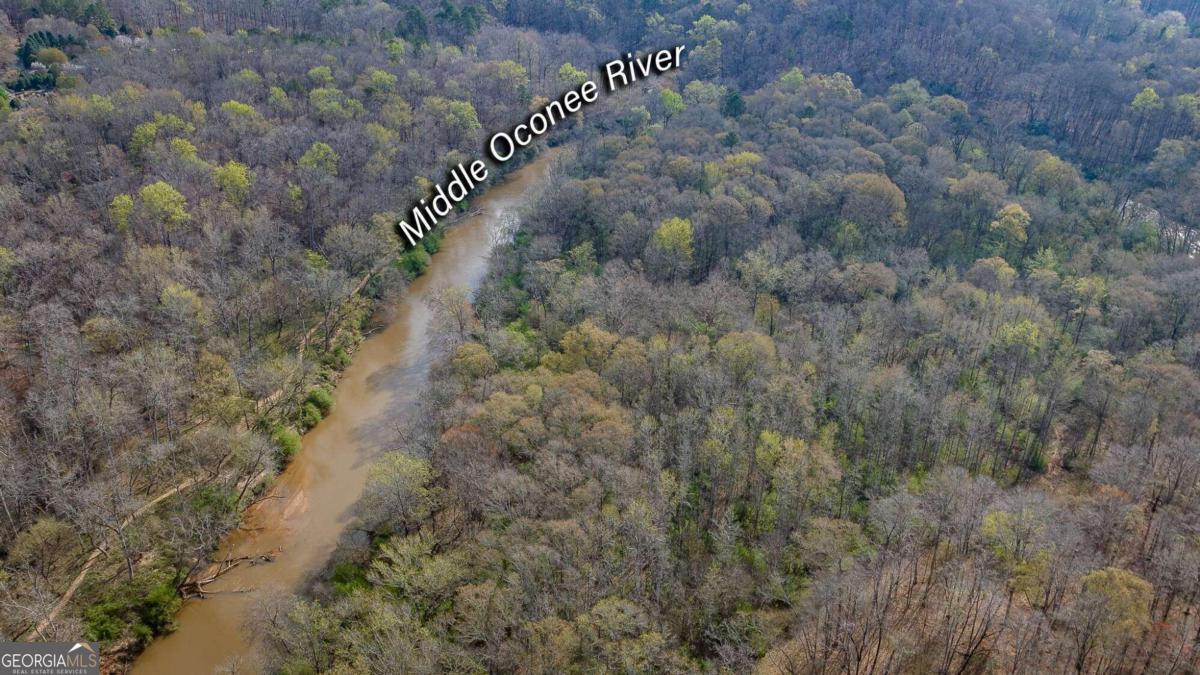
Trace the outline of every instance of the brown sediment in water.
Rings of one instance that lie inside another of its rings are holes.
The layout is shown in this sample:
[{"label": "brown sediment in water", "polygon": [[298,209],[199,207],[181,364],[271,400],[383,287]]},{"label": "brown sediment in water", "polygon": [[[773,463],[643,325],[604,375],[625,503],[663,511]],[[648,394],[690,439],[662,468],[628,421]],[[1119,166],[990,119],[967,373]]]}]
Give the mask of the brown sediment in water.
[{"label": "brown sediment in water", "polygon": [[429,297],[446,286],[477,288],[486,272],[488,256],[502,230],[511,226],[530,189],[542,181],[553,154],[547,152],[475,200],[471,207],[482,212],[450,227],[428,271],[409,286],[385,329],[365,339],[336,386],[333,412],[303,437],[302,449],[274,483],[270,495],[246,512],[245,526],[227,537],[216,558],[274,554],[274,562],[252,565],[242,564],[205,587],[215,594],[186,602],[176,618],[177,631],[152,643],[134,663],[133,673],[210,673],[228,668],[235,672],[258,672],[256,649],[243,624],[248,611],[265,592],[297,592],[327,564],[343,532],[353,523],[352,508],[361,495],[370,461],[387,448],[388,432],[421,392],[438,349],[431,341]]}]

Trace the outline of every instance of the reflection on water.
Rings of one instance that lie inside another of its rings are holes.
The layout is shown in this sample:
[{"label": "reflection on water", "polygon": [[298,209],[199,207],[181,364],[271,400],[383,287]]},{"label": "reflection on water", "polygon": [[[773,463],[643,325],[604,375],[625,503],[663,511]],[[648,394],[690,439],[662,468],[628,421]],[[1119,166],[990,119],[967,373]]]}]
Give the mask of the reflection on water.
[{"label": "reflection on water", "polygon": [[528,192],[545,174],[551,158],[549,152],[493,188],[472,204],[482,212],[450,228],[428,271],[408,288],[387,328],[366,339],[337,385],[333,412],[303,437],[302,449],[272,487],[272,497],[261,501],[246,514],[246,526],[227,537],[217,558],[277,553],[274,563],[239,566],[207,587],[216,594],[204,600],[188,600],[177,618],[178,631],[152,644],[134,664],[134,673],[212,673],[219,670],[256,671],[253,646],[246,641],[241,625],[248,609],[271,591],[295,592],[326,564],[343,532],[351,522],[353,506],[361,495],[370,459],[386,449],[396,426],[422,389],[438,346],[430,343],[431,311],[426,303],[433,293],[450,285],[477,288],[486,271],[488,254],[495,244],[511,236]]}]

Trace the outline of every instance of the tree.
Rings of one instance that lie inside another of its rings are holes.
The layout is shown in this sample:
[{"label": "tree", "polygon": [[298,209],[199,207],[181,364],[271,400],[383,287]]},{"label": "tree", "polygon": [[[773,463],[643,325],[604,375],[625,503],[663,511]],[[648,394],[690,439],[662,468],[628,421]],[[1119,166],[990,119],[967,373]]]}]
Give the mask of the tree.
[{"label": "tree", "polygon": [[868,229],[867,239],[889,241],[907,225],[906,210],[907,206],[904,194],[888,177],[877,174],[856,173],[846,176],[843,182],[846,191],[843,199],[842,210],[842,217]]},{"label": "tree", "polygon": [[362,517],[367,527],[374,532],[385,532],[407,535],[427,519],[437,504],[438,489],[431,485],[435,477],[433,470],[428,461],[415,458],[403,452],[391,452],[371,466],[361,507]]},{"label": "tree", "polygon": [[568,331],[559,342],[563,358],[557,370],[569,372],[583,368],[587,368],[597,372],[603,370],[619,339],[616,335],[601,329],[590,319]]},{"label": "tree", "polygon": [[370,68],[366,76],[367,82],[366,88],[370,96],[385,96],[394,92],[398,81],[396,76],[386,71],[375,68]]},{"label": "tree", "polygon": [[133,198],[127,194],[119,194],[112,199],[109,208],[109,212],[115,227],[118,232],[124,233],[129,230],[130,220],[130,216],[133,212],[134,204]]},{"label": "tree", "polygon": [[170,246],[170,235],[191,218],[187,210],[187,200],[181,193],[163,180],[142,187],[140,194],[143,206],[149,218],[161,228],[163,242]]},{"label": "tree", "polygon": [[307,78],[319,87],[327,87],[333,84],[334,80],[331,68],[327,64],[310,68],[307,73]]},{"label": "tree", "polygon": [[1164,106],[1164,103],[1156,90],[1152,87],[1146,87],[1135,96],[1131,104],[1132,109],[1139,113],[1146,114],[1152,111],[1160,109]]},{"label": "tree", "polygon": [[426,97],[422,102],[422,108],[427,114],[441,143],[446,146],[462,148],[470,147],[482,128],[474,107],[470,102],[445,98],[438,96]]},{"label": "tree", "polygon": [[220,109],[221,117],[225,119],[231,127],[241,133],[253,132],[262,129],[266,126],[263,116],[254,106],[235,100],[228,100],[221,104]]},{"label": "tree", "polygon": [[1041,159],[1034,167],[1029,179],[1029,185],[1032,190],[1043,195],[1055,197],[1060,207],[1066,208],[1077,199],[1081,181],[1077,169],[1058,157],[1048,153],[1043,153]]},{"label": "tree", "polygon": [[333,613],[318,602],[283,596],[269,597],[256,607],[252,624],[264,639],[269,650],[275,657],[281,670],[317,672],[327,672],[333,666],[336,648],[339,638],[338,623]]},{"label": "tree", "polygon": [[249,194],[250,188],[253,182],[253,175],[247,166],[238,162],[230,160],[225,165],[214,167],[214,180],[219,188],[231,203],[240,206],[244,204]]},{"label": "tree", "polygon": [[497,364],[484,346],[476,342],[467,342],[460,346],[456,352],[451,362],[457,372],[469,381],[481,379],[494,373],[497,369]]},{"label": "tree", "polygon": [[1023,244],[1028,240],[1027,229],[1032,219],[1024,208],[1018,204],[1008,204],[1001,209],[989,226],[989,230],[997,237],[996,247],[1001,255],[1008,253],[1010,246],[1016,244]]},{"label": "tree", "polygon": [[557,74],[559,82],[565,87],[573,89],[577,89],[589,79],[587,73],[568,62],[564,62],[560,67]]},{"label": "tree", "polygon": [[364,111],[363,105],[358,101],[350,97],[335,87],[320,87],[309,92],[309,102],[315,112],[317,118],[325,125],[336,125],[343,124],[362,115]]},{"label": "tree", "polygon": [[433,313],[436,329],[454,344],[462,344],[477,330],[479,323],[467,289],[460,286],[450,286],[433,295],[429,301],[429,306]]},{"label": "tree", "polygon": [[321,142],[314,142],[302,156],[298,163],[301,168],[334,176],[338,173],[339,156],[328,144]]},{"label": "tree", "polygon": [[1089,573],[1082,578],[1082,588],[1078,598],[1072,607],[1069,616],[1076,631],[1073,637],[1076,649],[1074,666],[1078,672],[1083,672],[1097,652],[1120,649],[1128,640],[1136,640],[1148,629],[1150,620],[1149,609],[1153,594],[1152,585],[1126,569],[1109,567]]},{"label": "tree", "polygon": [[1073,336],[1073,343],[1078,344],[1088,318],[1094,318],[1099,315],[1098,306],[1108,293],[1107,285],[1104,279],[1097,275],[1089,275],[1074,280],[1069,286],[1075,305],[1071,313],[1077,317],[1076,327]]},{"label": "tree", "polygon": [[108,10],[102,2],[92,2],[87,7],[82,17],[83,23],[93,26],[100,32],[110,38],[116,36],[117,26],[110,14]]},{"label": "tree", "polygon": [[357,279],[372,271],[380,259],[390,250],[393,245],[378,227],[357,227],[341,223],[334,226],[327,231],[322,241],[321,251],[331,264],[345,272],[351,278]]},{"label": "tree", "polygon": [[342,270],[331,268],[326,260],[317,254],[311,252],[305,274],[305,285],[322,316],[323,350],[327,352],[331,349],[333,336],[339,317],[339,313],[351,289],[351,284]]},{"label": "tree", "polygon": [[126,519],[140,506],[140,499],[129,490],[125,485],[90,484],[87,489],[77,495],[71,506],[72,518],[80,528],[101,540],[115,541],[123,557],[124,572],[128,581],[132,581],[134,577],[134,562],[139,553],[144,541],[138,528],[129,524]]},{"label": "tree", "polygon": [[36,56],[37,61],[47,66],[54,67],[60,66],[68,61],[68,58],[62,50],[52,47],[47,47],[37,51]]},{"label": "tree", "polygon": [[1017,277],[1016,271],[1003,258],[994,257],[977,260],[965,276],[973,284],[986,291],[999,293],[1011,289]]},{"label": "tree", "polygon": [[726,334],[721,337],[715,347],[721,366],[729,372],[737,390],[742,391],[751,380],[766,373],[776,355],[776,349],[773,341],[767,336],[760,333],[748,332]]},{"label": "tree", "polygon": [[669,119],[675,115],[681,113],[686,109],[686,105],[679,93],[671,89],[664,88],[660,92],[661,102],[667,118]]},{"label": "tree", "polygon": [[725,95],[721,103],[721,112],[724,116],[735,118],[740,117],[746,111],[746,105],[741,93],[731,88]]},{"label": "tree", "polygon": [[687,219],[675,217],[663,221],[655,232],[653,240],[654,246],[665,255],[671,278],[684,271],[691,265],[693,254],[693,230],[691,222]]},{"label": "tree", "polygon": [[793,533],[792,540],[795,546],[797,563],[807,570],[812,575],[832,567],[837,569],[838,573],[843,572],[848,565],[847,561],[867,547],[860,525],[847,521],[819,517],[813,519],[803,528]]},{"label": "tree", "polygon": [[395,35],[404,39],[411,43],[419,49],[428,43],[428,25],[426,17],[419,7],[413,6],[407,6],[404,11],[394,30]]}]

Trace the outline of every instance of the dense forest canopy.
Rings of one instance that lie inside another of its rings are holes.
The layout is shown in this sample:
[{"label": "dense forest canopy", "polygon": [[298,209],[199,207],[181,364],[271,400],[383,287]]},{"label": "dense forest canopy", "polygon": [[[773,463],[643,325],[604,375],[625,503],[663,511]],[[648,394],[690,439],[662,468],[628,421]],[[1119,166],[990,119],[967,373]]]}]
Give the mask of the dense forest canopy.
[{"label": "dense forest canopy", "polygon": [[[253,484],[296,451],[298,431],[313,425],[328,408],[326,383],[347,358],[374,300],[395,292],[427,265],[438,240],[398,257],[393,227],[396,213],[481,143],[483,130],[522,116],[533,97],[558,93],[557,68],[570,57],[592,59],[596,48],[579,38],[547,40],[533,32],[481,27],[469,52],[448,44],[418,46],[393,36],[339,43],[268,32],[228,34],[124,27],[113,37],[62,17],[28,18],[23,31],[6,25],[11,82],[33,72],[47,75],[50,91],[25,91],[0,111],[4,226],[0,233],[2,442],[0,479],[8,570],[3,579],[9,602],[4,633],[23,636],[49,611],[94,545],[112,546],[124,569],[123,582],[82,589],[87,599],[56,635],[146,639],[167,626],[179,587],[254,495]],[[134,524],[126,520],[171,486],[204,485]],[[61,64],[39,47],[29,69],[14,54],[32,42],[60,44]]]},{"label": "dense forest canopy", "polygon": [[[222,535],[334,401],[329,391],[373,312],[433,263],[437,236],[402,254],[393,230],[398,214],[455,164],[622,52],[687,45],[682,70],[612,96],[550,137],[567,148],[513,240],[497,248],[486,284],[472,299],[451,288],[436,306],[443,354],[419,409],[397,414],[395,447],[373,467],[353,529],[311,594],[271,599],[254,613],[271,669],[287,672],[1192,672],[1200,669],[1200,418],[1200,6],[1196,2],[1071,0],[659,2],[208,2],[7,0],[1,44],[9,104],[0,114],[0,397],[3,634],[103,640],[112,654],[162,634]],[[61,612],[52,609],[95,549],[108,552]]]}]

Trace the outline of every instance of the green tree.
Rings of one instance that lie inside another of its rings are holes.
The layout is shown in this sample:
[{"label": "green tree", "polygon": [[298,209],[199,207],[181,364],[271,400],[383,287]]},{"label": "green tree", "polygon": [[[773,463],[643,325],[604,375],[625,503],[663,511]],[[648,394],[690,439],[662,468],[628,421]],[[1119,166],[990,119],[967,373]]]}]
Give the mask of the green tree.
[{"label": "green tree", "polygon": [[378,530],[407,534],[427,519],[435,506],[438,490],[433,486],[434,472],[428,461],[414,457],[403,452],[393,452],[386,455],[370,468],[362,504],[362,511],[369,526]]},{"label": "green tree", "polygon": [[732,332],[721,337],[716,343],[715,352],[723,368],[728,371],[736,387],[741,390],[754,378],[764,375],[776,355],[775,345],[771,338],[763,334],[755,332]]},{"label": "green tree", "polygon": [[1097,650],[1119,649],[1121,644],[1144,634],[1150,625],[1150,606],[1154,595],[1152,585],[1132,572],[1118,567],[1106,567],[1083,576],[1081,590],[1070,614],[1076,631],[1072,634],[1076,647],[1076,672],[1086,672],[1088,663]]},{"label": "green tree", "polygon": [[674,217],[666,220],[658,227],[653,236],[653,245],[658,255],[662,256],[664,273],[668,277],[673,278],[686,272],[692,265],[694,250],[693,240],[694,236],[692,224],[688,219]]},{"label": "green tree", "polygon": [[327,174],[335,177],[338,171],[339,157],[332,147],[322,142],[314,142],[299,160],[299,167]]},{"label": "green tree", "polygon": [[1029,177],[1028,182],[1030,188],[1039,194],[1055,197],[1060,207],[1066,208],[1072,204],[1078,196],[1082,181],[1076,168],[1067,162],[1049,153],[1042,153],[1041,159],[1035,166]]},{"label": "green tree", "polygon": [[673,217],[664,221],[655,232],[654,240],[656,245],[664,251],[679,257],[689,264],[693,256],[693,228],[691,223],[688,219]]},{"label": "green tree", "polygon": [[441,132],[441,142],[447,146],[458,147],[475,138],[478,131],[482,128],[474,107],[470,102],[445,98],[438,96],[424,98],[422,106]]},{"label": "green tree", "polygon": [[39,50],[36,54],[36,60],[44,65],[52,67],[60,66],[68,61],[67,55],[60,49],[52,47],[47,47]]},{"label": "green tree", "polygon": [[93,2],[87,7],[82,17],[82,23],[93,26],[104,35],[111,37],[116,36],[117,26],[106,7],[102,2]]},{"label": "green tree", "polygon": [[324,65],[314,67],[308,70],[307,75],[309,79],[320,87],[325,87],[330,85],[334,82],[332,71],[329,66]]},{"label": "green tree", "polygon": [[317,118],[324,124],[337,124],[344,123],[361,115],[365,109],[359,101],[349,97],[337,88],[329,87],[320,87],[312,90],[309,94],[309,101],[316,113]]},{"label": "green tree", "polygon": [[1019,204],[1011,203],[1000,209],[995,218],[989,225],[989,230],[995,237],[997,253],[1007,253],[1012,244],[1023,244],[1028,240],[1027,228],[1032,219],[1029,213]]},{"label": "green tree", "polygon": [[235,100],[230,100],[222,103],[219,109],[222,120],[237,133],[244,134],[260,132],[266,128],[267,124],[261,113],[252,105]]},{"label": "green tree", "polygon": [[230,203],[238,206],[243,205],[248,197],[253,181],[253,175],[247,166],[231,159],[225,165],[215,167],[213,171],[214,180],[218,188],[223,192]]},{"label": "green tree", "polygon": [[366,89],[369,95],[378,96],[394,92],[397,82],[396,76],[386,71],[374,68],[368,71],[366,79]]},{"label": "green tree", "polygon": [[1139,113],[1146,113],[1164,108],[1164,102],[1156,90],[1152,87],[1146,87],[1136,95],[1131,104],[1132,109]]},{"label": "green tree", "polygon": [[494,373],[497,368],[496,362],[485,347],[477,342],[466,342],[459,347],[450,361],[456,372],[469,381],[481,379]]},{"label": "green tree", "polygon": [[6,247],[0,246],[0,285],[7,281],[12,271],[18,265],[18,259],[15,253]]},{"label": "green tree", "polygon": [[408,49],[408,43],[404,40],[400,38],[392,38],[386,43],[386,47],[390,62],[394,63],[398,63],[402,61],[407,53]]},{"label": "green tree", "polygon": [[141,155],[147,152],[162,137],[176,136],[190,134],[195,131],[195,126],[174,114],[164,114],[159,112],[154,114],[154,119],[137,125],[132,132],[128,146],[130,153],[137,155]]},{"label": "green tree", "polygon": [[668,119],[679,113],[683,112],[687,108],[681,95],[673,89],[663,88],[660,93],[661,102],[666,113]]},{"label": "green tree", "polygon": [[567,62],[562,64],[557,73],[559,81],[565,86],[572,88],[578,88],[588,81],[588,74],[584,71],[574,66],[571,63]]},{"label": "green tree", "polygon": [[187,200],[181,193],[172,186],[164,181],[158,181],[142,188],[140,194],[144,209],[149,217],[161,227],[164,242],[170,245],[170,234],[178,229],[182,225],[190,220],[190,216],[187,210]]},{"label": "green tree", "polygon": [[116,231],[123,233],[128,231],[130,223],[129,220],[134,207],[134,200],[129,194],[119,194],[113,198],[108,209]]},{"label": "green tree", "polygon": [[735,90],[730,90],[724,97],[721,103],[721,111],[724,116],[735,118],[740,117],[745,111],[746,105],[741,93]]},{"label": "green tree", "polygon": [[420,8],[414,5],[409,5],[403,10],[403,14],[395,26],[394,33],[396,37],[402,38],[413,44],[419,52],[422,47],[428,43],[428,21]]}]

